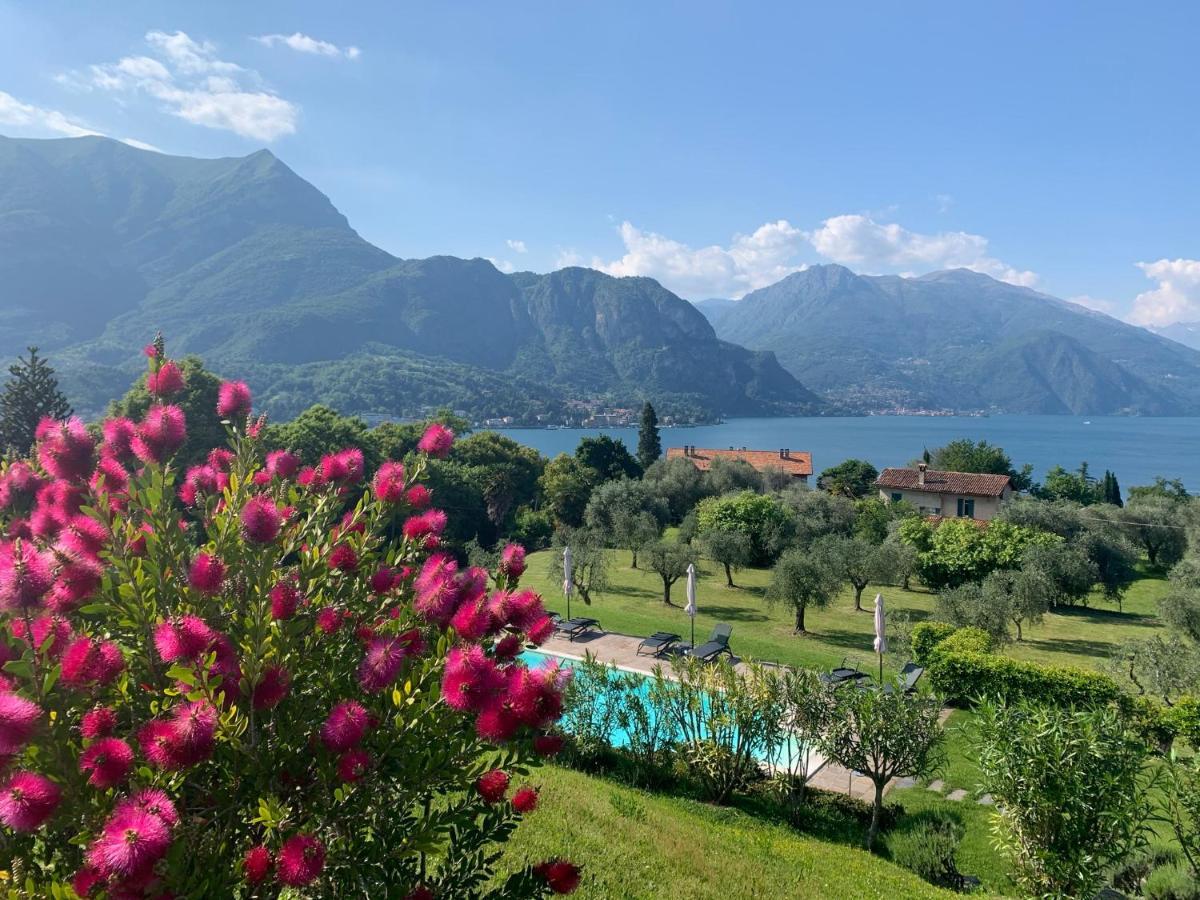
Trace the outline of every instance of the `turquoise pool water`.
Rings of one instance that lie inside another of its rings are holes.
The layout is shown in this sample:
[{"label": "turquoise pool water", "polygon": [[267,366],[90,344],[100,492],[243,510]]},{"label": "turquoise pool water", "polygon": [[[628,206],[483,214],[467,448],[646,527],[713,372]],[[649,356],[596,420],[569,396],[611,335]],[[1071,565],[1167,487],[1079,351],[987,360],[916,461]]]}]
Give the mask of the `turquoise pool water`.
[{"label": "turquoise pool water", "polygon": [[[761,762],[780,767],[785,767],[795,770],[801,753],[807,753],[808,761],[807,770],[811,777],[824,763],[824,759],[813,749],[804,747],[792,738],[787,743],[769,756],[756,753],[756,757]],[[521,661],[532,668],[547,664],[559,663],[569,668],[574,663],[572,659],[534,650],[526,650],[520,656]],[[613,731],[609,737],[610,743],[616,747],[628,746],[630,742],[629,733],[614,722]],[[641,681],[638,693],[644,697],[649,697],[651,677],[637,672],[630,672],[640,677]]]}]

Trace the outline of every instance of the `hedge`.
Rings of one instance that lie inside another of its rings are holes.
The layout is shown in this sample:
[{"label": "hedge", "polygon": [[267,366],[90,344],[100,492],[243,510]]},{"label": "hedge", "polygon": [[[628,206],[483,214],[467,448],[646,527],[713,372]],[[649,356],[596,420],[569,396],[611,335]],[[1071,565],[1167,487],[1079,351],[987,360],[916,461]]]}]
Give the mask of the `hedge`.
[{"label": "hedge", "polygon": [[981,696],[996,696],[1012,701],[1022,699],[1059,705],[1094,706],[1117,702],[1125,705],[1127,697],[1113,680],[1106,675],[1078,668],[1049,666],[1019,661],[1003,656],[968,651],[932,653],[927,664],[928,674],[933,687],[951,703],[962,706],[969,705]]},{"label": "hedge", "polygon": [[934,647],[954,633],[958,629],[953,625],[944,621],[928,620],[915,624],[911,631],[910,641],[912,658],[918,665],[926,665],[929,661],[929,656]]},{"label": "hedge", "polygon": [[968,626],[958,629],[934,646],[928,655],[931,661],[940,654],[969,652],[976,653],[991,653],[995,647],[995,638],[987,632],[979,628]]}]

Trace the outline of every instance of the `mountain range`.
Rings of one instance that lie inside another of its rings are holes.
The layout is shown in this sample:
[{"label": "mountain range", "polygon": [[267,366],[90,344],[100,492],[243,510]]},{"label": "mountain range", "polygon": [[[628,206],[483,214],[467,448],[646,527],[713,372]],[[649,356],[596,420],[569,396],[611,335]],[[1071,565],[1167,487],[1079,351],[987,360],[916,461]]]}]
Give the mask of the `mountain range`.
[{"label": "mountain range", "polygon": [[758,350],[772,350],[790,372],[821,395],[862,410],[879,411],[926,410],[1012,413],[1193,415],[1200,411],[1200,353],[1177,342],[1078,305],[964,269],[936,272],[920,277],[859,275],[839,265],[816,265],[737,300],[703,300],[697,305],[712,321],[719,337]]},{"label": "mountain range", "polygon": [[363,240],[324,195],[266,150],[241,158],[200,160],[154,153],[100,137],[52,140],[0,139],[0,354],[8,358],[34,343],[51,356],[74,403],[92,412],[125,390],[143,365],[137,349],[161,330],[173,355],[199,354],[210,368],[248,378],[265,410],[286,417],[319,400],[352,412],[403,415],[446,404],[477,417],[512,415],[520,421],[560,417],[574,406],[630,406],[647,397],[688,418],[817,412],[823,404],[772,357],[721,341],[697,309],[648,278],[616,278],[583,268],[506,275],[483,259],[399,259]]},{"label": "mountain range", "polygon": [[446,404],[478,419],[508,415],[520,422],[560,421],[602,406],[628,407],[652,398],[664,413],[699,420],[721,416],[932,410],[1067,413],[1200,414],[1200,352],[1065,301],[959,269],[914,278],[858,275],[840,266],[814,266],[736,301],[713,299],[690,304],[649,278],[618,278],[584,268],[504,274],[484,259],[399,259],[362,239],[327,197],[266,150],[242,158],[202,159],[168,156],[97,137],[48,140],[0,139],[0,357],[11,358],[33,343],[50,356],[76,409],[92,415],[128,387],[145,365],[139,350],[161,329],[172,355],[199,354],[213,371],[248,379],[263,409],[285,418],[318,401],[352,412],[399,416]]}]

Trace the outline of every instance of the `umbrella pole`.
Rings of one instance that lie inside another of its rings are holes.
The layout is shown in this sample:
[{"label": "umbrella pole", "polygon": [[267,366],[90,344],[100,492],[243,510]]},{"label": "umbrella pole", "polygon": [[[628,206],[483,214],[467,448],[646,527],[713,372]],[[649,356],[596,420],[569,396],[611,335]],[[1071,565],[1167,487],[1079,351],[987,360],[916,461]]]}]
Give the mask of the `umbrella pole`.
[{"label": "umbrella pole", "polygon": [[695,617],[691,615],[690,619],[691,623],[691,640],[692,648],[695,649]]},{"label": "umbrella pole", "polygon": [[879,682],[882,686],[883,680],[883,655],[881,652],[879,655]]}]

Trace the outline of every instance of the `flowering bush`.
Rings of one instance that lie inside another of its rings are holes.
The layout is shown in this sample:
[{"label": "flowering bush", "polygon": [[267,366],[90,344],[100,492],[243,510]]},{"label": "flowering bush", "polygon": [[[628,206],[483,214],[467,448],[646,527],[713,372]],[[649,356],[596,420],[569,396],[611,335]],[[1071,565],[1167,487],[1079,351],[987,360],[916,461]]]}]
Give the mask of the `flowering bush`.
[{"label": "flowering bush", "polygon": [[250,419],[251,393],[240,381],[223,385],[217,405],[231,440],[202,463],[181,473],[170,462],[187,437],[184,415],[169,399],[184,388],[182,372],[156,346],[147,348],[153,404],[140,422],[107,420],[98,441],[78,420],[42,422],[33,458],[0,464],[0,838],[13,880],[38,896],[100,895],[108,897],[346,895],[413,897],[538,896],[575,889],[580,870],[566,860],[549,860],[494,883],[495,848],[538,803],[534,788],[509,784],[562,742],[549,732],[561,713],[564,673],[553,667],[530,670],[517,659],[523,644],[543,642],[553,628],[536,594],[518,589],[524,551],[509,549],[496,573],[461,566],[437,548],[446,518],[419,483],[427,456],[445,455],[454,436],[440,425],[430,429],[417,456],[384,464],[368,485],[361,451],[350,447],[307,469],[285,450],[259,460],[260,420]]}]

